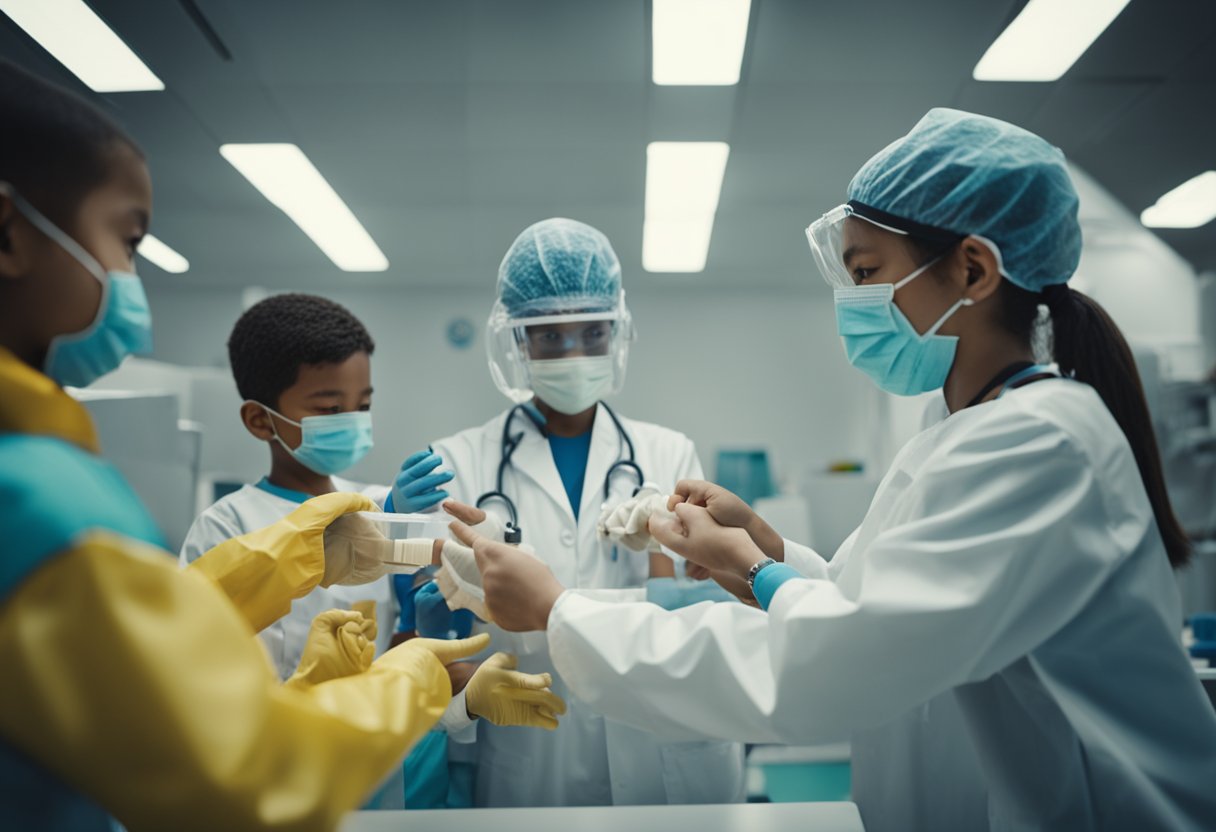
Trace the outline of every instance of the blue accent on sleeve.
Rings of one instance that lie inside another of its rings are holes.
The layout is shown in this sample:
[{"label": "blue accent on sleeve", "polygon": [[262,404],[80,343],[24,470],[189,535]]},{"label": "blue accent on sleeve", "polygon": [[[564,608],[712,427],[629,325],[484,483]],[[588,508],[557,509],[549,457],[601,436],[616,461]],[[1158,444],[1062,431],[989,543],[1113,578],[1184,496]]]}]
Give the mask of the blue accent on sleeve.
[{"label": "blue accent on sleeve", "polygon": [[591,430],[577,437],[562,437],[549,435],[549,443],[553,457],[572,509],[575,520],[578,520],[592,435]]},{"label": "blue accent on sleeve", "polygon": [[645,587],[647,601],[669,610],[675,610],[704,601],[725,602],[737,602],[736,598],[711,580],[701,581],[664,577],[647,579]]},{"label": "blue accent on sleeve", "polygon": [[65,441],[50,437],[11,433],[0,435],[0,536],[4,549],[0,562],[0,600],[48,558],[67,549],[85,533],[97,530],[109,531],[162,548],[167,544],[142,502],[116,468],[101,459]]},{"label": "blue accent on sleeve", "polygon": [[284,499],[298,504],[302,504],[313,497],[312,495],[275,485],[269,482],[268,478],[264,477],[256,484],[256,487],[266,492]]},{"label": "blue accent on sleeve", "polygon": [[753,587],[755,595],[762,608],[767,611],[778,588],[788,580],[805,577],[794,568],[783,563],[774,563],[763,568],[757,573]]}]

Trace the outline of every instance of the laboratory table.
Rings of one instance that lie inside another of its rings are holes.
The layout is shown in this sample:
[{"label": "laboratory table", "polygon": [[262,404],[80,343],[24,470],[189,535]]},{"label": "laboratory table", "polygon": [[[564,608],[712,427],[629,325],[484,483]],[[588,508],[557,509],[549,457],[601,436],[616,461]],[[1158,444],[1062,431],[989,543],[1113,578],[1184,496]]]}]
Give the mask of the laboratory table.
[{"label": "laboratory table", "polygon": [[800,832],[865,832],[856,805],[849,802],[819,802],[815,803],[764,803],[681,806],[639,806],[409,811],[365,811],[350,814],[341,828],[342,832],[389,832],[393,830],[426,830],[430,832],[618,832],[743,832],[793,830]]}]

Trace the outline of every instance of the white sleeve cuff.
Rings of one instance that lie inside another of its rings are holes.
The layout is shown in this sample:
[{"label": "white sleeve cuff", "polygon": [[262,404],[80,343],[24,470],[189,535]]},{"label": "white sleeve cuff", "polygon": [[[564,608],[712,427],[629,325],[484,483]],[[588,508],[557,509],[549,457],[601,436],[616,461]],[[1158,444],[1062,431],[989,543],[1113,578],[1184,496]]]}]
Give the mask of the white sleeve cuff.
[{"label": "white sleeve cuff", "polygon": [[475,727],[476,719],[468,715],[465,691],[464,690],[453,696],[439,723],[439,727],[447,733],[451,739],[463,743],[472,742],[475,738]]},{"label": "white sleeve cuff", "polygon": [[827,562],[820,555],[810,548],[784,538],[784,563],[792,567],[806,577],[816,579],[829,579]]}]

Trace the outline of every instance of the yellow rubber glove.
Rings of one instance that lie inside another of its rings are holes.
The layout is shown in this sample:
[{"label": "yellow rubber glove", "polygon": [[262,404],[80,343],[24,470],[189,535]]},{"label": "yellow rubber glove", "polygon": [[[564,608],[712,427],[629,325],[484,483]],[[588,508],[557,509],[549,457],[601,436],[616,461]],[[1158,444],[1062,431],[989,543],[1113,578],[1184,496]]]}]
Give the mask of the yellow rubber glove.
[{"label": "yellow rubber glove", "polygon": [[417,648],[423,648],[431,653],[445,666],[461,660],[470,658],[488,647],[490,642],[490,633],[481,633],[474,636],[462,639],[453,640],[422,638],[413,638],[390,650],[387,655],[411,645]]},{"label": "yellow rubber glove", "polygon": [[466,687],[466,707],[470,715],[484,718],[496,725],[528,726],[554,730],[558,725],[557,715],[566,713],[566,703],[549,689],[552,684],[551,674],[527,674],[516,671],[517,659],[514,655],[499,652],[493,655],[481,665]]},{"label": "yellow rubber glove", "polygon": [[374,618],[368,619],[360,611],[332,609],[318,614],[313,620],[297,671],[283,683],[287,687],[302,688],[367,671],[374,657],[376,623]]},{"label": "yellow rubber glove", "polygon": [[255,630],[260,631],[289,612],[292,600],[303,597],[320,582],[326,570],[323,536],[326,529],[337,518],[352,512],[377,510],[375,504],[362,494],[334,493],[311,498],[283,519],[267,527],[221,543],[190,564],[189,569],[205,575],[225,593]]},{"label": "yellow rubber glove", "polygon": [[[0,739],[91,799],[131,830],[335,830],[348,812],[354,810],[440,718],[451,699],[449,675],[433,652],[406,644],[376,659],[368,671],[303,689],[285,688],[270,668],[264,651],[249,634],[248,624],[211,580],[180,568],[164,551],[109,534],[94,531],[32,573],[0,605]],[[484,649],[484,639],[468,651]]]}]

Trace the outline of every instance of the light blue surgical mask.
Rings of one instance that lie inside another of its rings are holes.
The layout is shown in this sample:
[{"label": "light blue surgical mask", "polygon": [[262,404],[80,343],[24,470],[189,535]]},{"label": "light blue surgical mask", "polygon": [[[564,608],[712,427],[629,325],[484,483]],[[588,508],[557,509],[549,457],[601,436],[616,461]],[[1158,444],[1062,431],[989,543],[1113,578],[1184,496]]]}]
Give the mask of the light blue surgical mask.
[{"label": "light blue surgical mask", "polygon": [[117,368],[128,355],[150,353],[152,345],[151,314],[142,282],[135,273],[112,270],[107,272],[93,256],[18,194],[6,183],[0,183],[0,189],[12,199],[17,210],[36,228],[60,246],[90,272],[102,285],[102,295],[94,321],[82,331],[53,337],[43,366],[44,373],[61,385],[83,387]]},{"label": "light blue surgical mask", "polygon": [[898,395],[910,396],[942,388],[954,363],[958,337],[937,335],[938,330],[960,307],[973,305],[970,298],[959,299],[925,334],[919,334],[894,302],[894,293],[922,274],[936,263],[936,258],[896,283],[866,285],[834,289],[834,298],[838,329],[850,363],[871,377],[882,390]]},{"label": "light blue surgical mask", "polygon": [[261,403],[253,402],[275,417],[300,428],[302,437],[300,445],[294,449],[287,445],[279,435],[272,419],[275,440],[295,459],[313,472],[323,475],[333,475],[352,467],[366,456],[373,446],[372,419],[370,411],[355,411],[304,417],[300,422],[296,422]]}]

